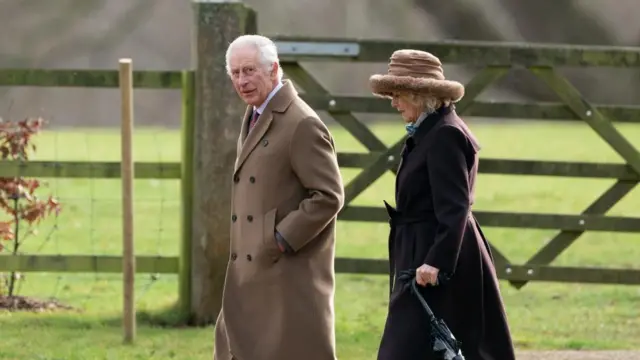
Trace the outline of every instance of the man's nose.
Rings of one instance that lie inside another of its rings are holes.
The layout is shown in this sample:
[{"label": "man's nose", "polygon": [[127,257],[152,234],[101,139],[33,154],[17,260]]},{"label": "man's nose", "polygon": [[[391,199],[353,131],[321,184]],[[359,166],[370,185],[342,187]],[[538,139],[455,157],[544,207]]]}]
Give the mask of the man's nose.
[{"label": "man's nose", "polygon": [[238,82],[241,86],[245,86],[248,82],[248,78],[246,76],[240,75],[238,79]]}]

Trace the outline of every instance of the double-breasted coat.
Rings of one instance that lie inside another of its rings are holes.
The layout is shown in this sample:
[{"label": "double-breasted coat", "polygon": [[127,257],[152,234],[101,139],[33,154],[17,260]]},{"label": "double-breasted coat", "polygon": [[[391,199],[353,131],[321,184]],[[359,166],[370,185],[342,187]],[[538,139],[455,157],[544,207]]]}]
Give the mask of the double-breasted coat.
[{"label": "double-breasted coat", "polygon": [[467,360],[515,360],[514,351],[489,245],[471,211],[478,165],[478,142],[465,124],[456,114],[453,106],[445,106],[428,116],[406,141],[396,179],[396,208],[386,204],[390,217],[389,253],[392,273],[391,280],[395,282],[391,291],[387,318],[378,354],[378,360],[419,360],[436,359],[429,344],[430,326],[427,315],[416,297],[397,278],[397,273],[404,270],[416,269],[424,263],[438,268],[443,275],[449,276],[450,280],[435,286],[420,287],[420,290],[436,316],[442,318],[462,345],[463,354]]},{"label": "double-breasted coat", "polygon": [[[334,285],[335,221],[344,201],[343,186],[331,134],[315,112],[301,99],[290,82],[285,80],[284,85],[272,98],[247,136],[249,118],[253,108],[248,107],[242,125],[237,147],[237,153],[232,190],[230,256],[226,274],[222,308],[215,329],[214,360],[335,360],[334,309]],[[277,246],[275,235],[276,229],[292,250],[284,254]]]}]

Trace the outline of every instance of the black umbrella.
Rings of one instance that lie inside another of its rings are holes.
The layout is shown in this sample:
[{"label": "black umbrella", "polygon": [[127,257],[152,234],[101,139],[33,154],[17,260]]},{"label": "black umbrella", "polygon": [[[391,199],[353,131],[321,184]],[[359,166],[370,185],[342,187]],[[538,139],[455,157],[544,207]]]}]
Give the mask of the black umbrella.
[{"label": "black umbrella", "polygon": [[[405,279],[410,278],[411,291],[418,299],[428,315],[431,325],[431,345],[433,348],[433,352],[439,356],[443,360],[465,360],[460,348],[461,343],[456,338],[443,320],[436,317],[430,308],[422,295],[418,290],[418,285],[415,278],[415,271],[410,272],[405,272],[399,277]],[[438,278],[438,283],[444,280],[440,275]]]}]

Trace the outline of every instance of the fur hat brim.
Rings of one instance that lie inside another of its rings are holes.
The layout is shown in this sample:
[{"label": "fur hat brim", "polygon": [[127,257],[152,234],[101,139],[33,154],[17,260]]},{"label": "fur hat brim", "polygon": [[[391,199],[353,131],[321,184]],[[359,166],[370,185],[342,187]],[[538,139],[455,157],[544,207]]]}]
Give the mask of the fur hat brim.
[{"label": "fur hat brim", "polygon": [[391,97],[394,93],[403,92],[414,93],[420,95],[425,95],[434,96],[440,99],[451,99],[452,102],[457,102],[464,96],[465,90],[464,85],[456,81],[446,80],[439,80],[427,78],[420,78],[409,76],[405,76],[383,75],[378,74],[370,76],[370,86],[373,94],[387,98]]}]

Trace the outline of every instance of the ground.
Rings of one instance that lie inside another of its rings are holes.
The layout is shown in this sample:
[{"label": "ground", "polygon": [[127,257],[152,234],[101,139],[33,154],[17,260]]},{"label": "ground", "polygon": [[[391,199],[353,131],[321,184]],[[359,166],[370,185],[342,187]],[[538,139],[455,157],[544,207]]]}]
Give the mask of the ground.
[{"label": "ground", "polygon": [[[139,312],[136,345],[122,345],[121,313],[122,303],[120,275],[28,274],[22,276],[20,294],[43,299],[53,297],[74,309],[37,312],[0,312],[0,359],[65,359],[211,359],[213,339],[212,328],[182,328],[173,326],[175,315],[171,307],[177,296],[177,276],[144,274],[136,277],[136,301]],[[502,289],[515,342],[520,351],[537,350],[533,355],[520,355],[518,359],[616,359],[614,354],[600,355],[595,350],[637,349],[640,336],[640,287],[631,286],[545,283],[530,283],[519,291],[503,281]],[[46,179],[65,207],[59,219],[41,224],[39,235],[25,242],[25,252],[45,254],[92,254],[115,255],[121,252],[120,181],[114,180]],[[483,144],[482,157],[607,162],[621,162],[620,158],[585,124],[519,123],[472,123],[471,127]],[[478,182],[476,210],[547,212],[573,214],[581,211],[614,181],[489,175],[482,174]],[[374,358],[385,314],[387,277],[338,274],[336,295],[337,341],[340,359],[369,360]],[[150,255],[177,255],[179,246],[179,182],[171,180],[136,180],[135,209],[136,253]],[[640,247],[634,234],[600,232],[585,234],[555,261],[554,265],[638,268]],[[118,161],[120,152],[117,131],[50,131],[40,135],[37,159]],[[339,222],[337,256],[385,258],[387,224]],[[488,238],[515,263],[522,263],[553,236],[555,231],[485,228]],[[178,161],[180,148],[178,132],[146,128],[135,133],[135,159],[147,161]],[[355,204],[380,206],[383,199],[392,200],[393,178],[388,173],[355,200]],[[640,217],[640,193],[637,189],[609,212],[618,215]],[[374,132],[390,145],[401,136],[402,126],[398,124],[374,126]],[[365,151],[348,134],[334,126],[333,131],[340,151]],[[636,146],[640,148],[640,126],[617,126]],[[573,357],[538,352],[538,350],[581,350]],[[358,170],[344,170],[347,183]],[[638,355],[624,353],[619,359],[640,359]]]}]

